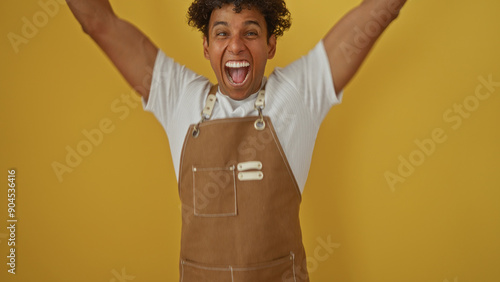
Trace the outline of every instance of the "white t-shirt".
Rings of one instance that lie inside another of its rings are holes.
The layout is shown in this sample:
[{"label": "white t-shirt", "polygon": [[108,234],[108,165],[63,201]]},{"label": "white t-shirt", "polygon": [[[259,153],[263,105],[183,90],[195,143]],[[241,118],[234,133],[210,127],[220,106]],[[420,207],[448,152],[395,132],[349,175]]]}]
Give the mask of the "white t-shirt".
[{"label": "white t-shirt", "polygon": [[[303,191],[307,178],[317,134],[321,123],[331,107],[341,102],[342,93],[335,93],[329,62],[322,41],[306,55],[284,68],[276,68],[267,79],[264,115],[269,116],[297,181],[300,191]],[[178,64],[168,57],[160,50],[157,56],[154,68],[151,88],[148,102],[143,105],[144,109],[153,113],[165,129],[168,137],[175,171],[178,181],[179,173],[180,157],[185,136],[190,125],[200,122],[200,114],[204,106],[205,100],[212,85],[209,80]],[[241,101],[234,100],[223,94],[219,90],[216,95],[217,99],[211,120],[227,118],[257,116],[257,112],[254,108],[256,93]]]}]

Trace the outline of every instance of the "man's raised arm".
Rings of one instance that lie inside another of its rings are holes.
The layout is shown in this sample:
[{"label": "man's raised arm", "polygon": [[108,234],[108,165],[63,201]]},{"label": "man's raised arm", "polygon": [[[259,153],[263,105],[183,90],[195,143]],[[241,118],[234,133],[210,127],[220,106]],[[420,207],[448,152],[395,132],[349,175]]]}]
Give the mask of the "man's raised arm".
[{"label": "man's raised arm", "polygon": [[376,41],[385,29],[398,15],[400,10],[406,2],[406,0],[364,0],[360,5],[352,10],[339,21],[329,32],[325,37],[323,41],[330,63],[335,89],[338,93],[342,90],[354,75],[373,46]]},{"label": "man's raised arm", "polygon": [[144,98],[147,102],[151,81],[151,75],[158,49],[144,34],[131,24],[118,18],[114,13],[108,0],[66,0],[71,10],[81,25],[84,31],[95,41],[111,60],[131,86],[135,88]]}]

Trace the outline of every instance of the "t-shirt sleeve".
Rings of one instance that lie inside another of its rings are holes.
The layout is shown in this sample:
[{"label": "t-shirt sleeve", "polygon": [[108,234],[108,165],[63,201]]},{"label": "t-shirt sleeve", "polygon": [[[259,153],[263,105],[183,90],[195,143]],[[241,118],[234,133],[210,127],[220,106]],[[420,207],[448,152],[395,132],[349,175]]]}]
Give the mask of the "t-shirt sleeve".
[{"label": "t-shirt sleeve", "polygon": [[162,50],[159,50],[156,59],[153,70],[151,85],[148,101],[143,100],[143,108],[147,111],[152,112],[166,130],[172,118],[176,116],[177,112],[180,108],[179,104],[181,103],[182,97],[185,93],[190,91],[189,88],[197,82],[202,83],[207,83],[205,78],[197,74],[184,66],[177,63],[171,58],[166,56]]},{"label": "t-shirt sleeve", "polygon": [[319,125],[327,114],[331,107],[342,102],[343,91],[336,93],[334,86],[330,65],[322,40],[306,55],[280,70],[281,74],[296,88],[299,95],[303,95],[304,102],[309,109],[313,119]]}]

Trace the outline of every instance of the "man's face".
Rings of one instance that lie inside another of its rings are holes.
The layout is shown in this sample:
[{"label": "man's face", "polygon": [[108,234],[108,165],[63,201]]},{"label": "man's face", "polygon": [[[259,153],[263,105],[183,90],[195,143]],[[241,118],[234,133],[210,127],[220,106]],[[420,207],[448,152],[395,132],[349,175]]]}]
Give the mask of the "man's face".
[{"label": "man's face", "polygon": [[258,10],[252,9],[243,9],[239,14],[233,11],[234,6],[231,4],[226,4],[220,9],[215,9],[212,13],[209,24],[208,30],[209,38],[204,37],[204,51],[205,57],[209,60],[217,78],[222,93],[234,99],[239,100],[244,99],[259,90],[264,74],[267,60],[273,58],[276,50],[276,38],[274,34],[267,40],[267,26],[264,17]]}]

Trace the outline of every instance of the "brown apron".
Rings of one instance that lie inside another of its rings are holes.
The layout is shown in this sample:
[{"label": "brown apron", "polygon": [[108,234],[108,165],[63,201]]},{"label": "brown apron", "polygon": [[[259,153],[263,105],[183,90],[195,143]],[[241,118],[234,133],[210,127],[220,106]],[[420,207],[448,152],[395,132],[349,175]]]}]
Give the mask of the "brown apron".
[{"label": "brown apron", "polygon": [[299,219],[299,208],[301,201],[300,191],[282,148],[277,138],[270,119],[262,114],[264,107],[265,91],[261,90],[258,95],[255,107],[259,115],[255,117],[209,120],[216,101],[216,86],[211,89],[199,124],[190,127],[186,136],[180,161],[179,193],[182,204],[182,226],[180,268],[180,282],[259,282],[263,281],[304,282],[309,281]]}]

